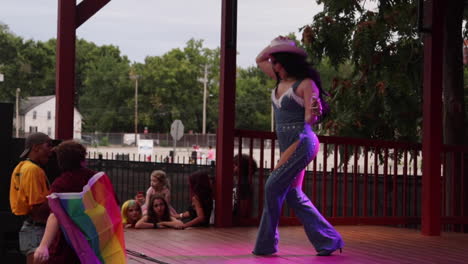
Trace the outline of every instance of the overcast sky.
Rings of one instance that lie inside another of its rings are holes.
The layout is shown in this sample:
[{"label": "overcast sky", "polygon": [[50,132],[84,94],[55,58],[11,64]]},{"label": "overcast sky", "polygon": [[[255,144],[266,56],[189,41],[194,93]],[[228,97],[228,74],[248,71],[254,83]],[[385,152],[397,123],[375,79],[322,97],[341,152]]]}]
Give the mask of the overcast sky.
[{"label": "overcast sky", "polygon": [[[215,48],[220,46],[221,0],[111,0],[107,5],[80,27],[77,31],[77,37],[82,38],[100,45],[111,44],[119,47],[122,53],[132,61],[143,62],[146,56],[159,56],[174,48],[183,48],[189,39],[204,39],[204,47]],[[297,33],[301,26],[311,23],[314,15],[321,11],[314,0],[238,0],[238,51],[237,64],[242,67],[253,66],[256,54],[275,37],[293,32]],[[7,24],[12,32],[24,38],[44,41],[56,37],[57,27],[57,0],[0,0],[0,22]]]}]

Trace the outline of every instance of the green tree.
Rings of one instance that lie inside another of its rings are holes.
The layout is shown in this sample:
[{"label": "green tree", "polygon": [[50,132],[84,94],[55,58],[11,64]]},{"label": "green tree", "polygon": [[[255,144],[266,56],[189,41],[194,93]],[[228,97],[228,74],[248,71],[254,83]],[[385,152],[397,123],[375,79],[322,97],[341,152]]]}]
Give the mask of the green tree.
[{"label": "green tree", "polygon": [[30,40],[26,41],[10,32],[7,25],[0,24],[0,71],[4,76],[4,82],[0,82],[0,101],[14,102],[16,95],[16,87],[21,89],[20,97],[42,95],[50,95],[54,93],[54,66],[55,62],[54,55],[54,47],[47,43],[37,42]]},{"label": "green tree", "polygon": [[[141,119],[142,125],[149,127],[151,131],[161,132],[165,132],[169,131],[171,123],[176,119],[180,119],[184,124],[186,131],[192,130],[196,132],[202,132],[203,84],[198,80],[203,77],[205,64],[209,64],[209,85],[208,89],[213,95],[217,94],[217,87],[212,80],[214,80],[213,72],[217,70],[216,59],[219,55],[219,51],[203,48],[203,41],[191,39],[187,43],[183,50],[179,49],[174,49],[161,56],[147,57],[144,64],[136,72],[142,76],[141,86],[143,95],[139,102],[142,106],[142,112]],[[214,132],[213,122],[207,122],[208,131]],[[209,104],[208,110],[212,110],[212,106],[215,102]],[[213,116],[212,112],[208,117]]]},{"label": "green tree", "polygon": [[236,128],[240,129],[261,130],[271,130],[271,101],[270,93],[276,83],[266,75],[257,67],[250,67],[246,69],[238,69],[238,74],[236,82]]},{"label": "green tree", "polygon": [[0,83],[0,101],[7,102],[14,102],[15,96],[15,91],[19,84],[17,82],[18,76],[20,73],[20,67],[21,63],[19,59],[19,48],[22,44],[22,39],[18,37],[11,33],[6,25],[0,24],[0,71],[4,76],[4,81]]},{"label": "green tree", "polygon": [[337,76],[330,87],[332,112],[331,119],[323,125],[332,134],[337,135],[391,140],[418,141],[421,119],[422,43],[416,28],[415,5],[410,1],[379,1],[377,11],[370,11],[363,7],[364,1],[339,1],[323,0],[324,11],[316,15],[312,24],[303,29],[303,40],[314,61],[320,61],[324,58],[328,58],[335,69],[350,59],[354,72],[348,76]]},{"label": "green tree", "polygon": [[134,90],[128,74],[130,69],[129,61],[126,56],[121,56],[120,51],[116,46],[106,45],[89,50],[78,48],[79,51],[88,52],[90,54],[80,54],[80,56],[87,57],[86,62],[79,76],[79,80],[82,81],[82,85],[77,89],[81,95],[79,98],[79,108],[84,117],[84,130],[89,131],[116,132],[125,131],[132,131],[133,117],[133,109],[130,103]]}]

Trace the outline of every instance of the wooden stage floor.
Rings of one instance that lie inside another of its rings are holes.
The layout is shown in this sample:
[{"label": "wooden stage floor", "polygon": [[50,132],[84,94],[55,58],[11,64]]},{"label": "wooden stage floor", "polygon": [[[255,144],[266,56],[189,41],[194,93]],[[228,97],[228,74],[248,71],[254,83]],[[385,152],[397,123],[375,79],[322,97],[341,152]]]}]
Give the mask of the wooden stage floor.
[{"label": "wooden stage floor", "polygon": [[[141,253],[162,263],[178,264],[183,263],[191,264],[212,263],[220,264],[249,263],[281,264],[304,263],[427,263],[468,263],[468,234],[452,233],[444,233],[439,237],[422,236],[419,230],[380,226],[335,226],[342,235],[346,244],[343,249],[343,253],[335,252],[332,256],[326,257],[315,256],[315,251],[309,242],[301,226],[292,226],[288,227],[280,227],[280,238],[279,251],[276,255],[268,257],[253,256],[251,252],[256,235],[257,227],[216,228],[194,228],[183,230],[164,229],[150,230],[125,230],[126,249]],[[159,263],[129,254],[128,253],[128,263]]]}]

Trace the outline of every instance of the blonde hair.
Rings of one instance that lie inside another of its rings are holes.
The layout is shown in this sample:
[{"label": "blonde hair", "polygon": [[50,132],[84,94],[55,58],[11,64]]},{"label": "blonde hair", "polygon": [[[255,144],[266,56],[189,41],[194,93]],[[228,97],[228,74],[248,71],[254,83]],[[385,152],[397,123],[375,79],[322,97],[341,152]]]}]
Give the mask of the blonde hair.
[{"label": "blonde hair", "polygon": [[169,180],[165,172],[161,170],[154,170],[151,174],[151,178],[155,177],[163,186],[164,187],[168,187],[166,188],[170,189],[170,185]]},{"label": "blonde hair", "polygon": [[138,210],[140,211],[140,218],[142,215],[142,209],[139,203],[134,200],[127,200],[122,206],[121,210],[122,220],[122,221],[124,225],[128,223],[128,216],[127,218],[128,213],[128,209],[136,205]]}]

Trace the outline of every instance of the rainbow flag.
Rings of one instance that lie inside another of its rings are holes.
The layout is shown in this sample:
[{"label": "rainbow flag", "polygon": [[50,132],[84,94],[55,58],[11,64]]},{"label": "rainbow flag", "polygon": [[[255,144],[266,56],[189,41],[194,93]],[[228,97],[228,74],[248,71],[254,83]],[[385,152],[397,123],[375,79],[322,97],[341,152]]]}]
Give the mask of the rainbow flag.
[{"label": "rainbow flag", "polygon": [[48,196],[49,206],[58,219],[61,228],[70,244],[74,249],[82,263],[126,263],[124,235],[121,214],[115,198],[115,193],[111,183],[107,175],[103,172],[99,172],[93,176],[83,188],[83,191],[79,193],[53,193]]}]

